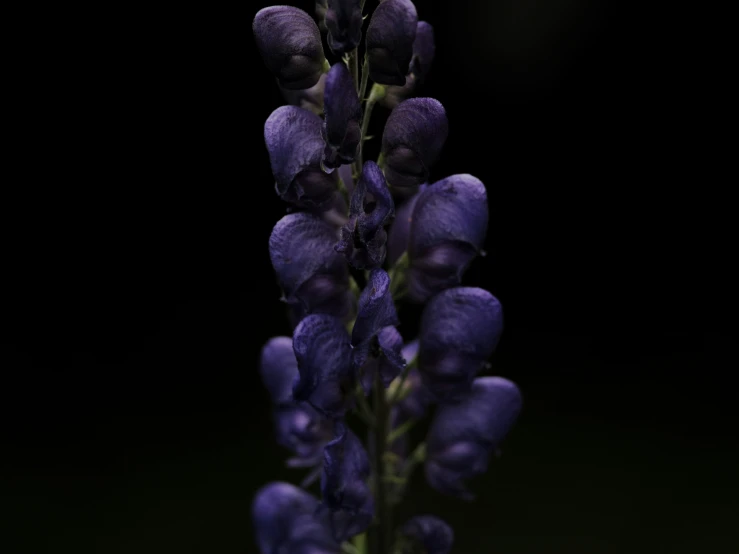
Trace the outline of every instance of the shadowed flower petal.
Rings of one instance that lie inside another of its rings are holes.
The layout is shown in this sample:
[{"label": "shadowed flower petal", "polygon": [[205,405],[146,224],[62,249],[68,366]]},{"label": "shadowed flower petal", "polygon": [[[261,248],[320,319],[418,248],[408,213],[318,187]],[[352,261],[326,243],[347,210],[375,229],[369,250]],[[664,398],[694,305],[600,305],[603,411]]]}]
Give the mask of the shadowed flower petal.
[{"label": "shadowed flower petal", "polygon": [[320,30],[325,32],[327,29],[325,23],[325,18],[328,7],[328,0],[316,0],[315,5],[315,11],[318,24]]},{"label": "shadowed flower petal", "polygon": [[425,79],[435,56],[435,44],[433,27],[425,21],[419,21],[417,25],[416,37],[413,46],[413,56],[405,84],[401,86],[388,86],[380,102],[383,105],[391,109],[395,107],[398,103],[412,96]]},{"label": "shadowed flower petal", "polygon": [[327,73],[323,73],[316,84],[312,87],[305,89],[295,90],[291,90],[280,87],[280,91],[288,104],[293,105],[312,112],[319,116],[323,114],[324,110],[324,93]]},{"label": "shadowed flower petal", "polygon": [[509,380],[499,377],[482,377],[474,380],[471,390],[459,402],[440,405],[436,412],[427,437],[427,458],[425,464],[425,472],[429,484],[440,492],[470,500],[474,497],[466,488],[465,481],[482,474],[487,470],[490,454],[496,450],[515,422],[522,408],[522,399],[518,387]]},{"label": "shadowed flower petal", "polygon": [[411,299],[421,303],[440,291],[460,284],[464,273],[471,262],[479,253],[484,242],[488,224],[488,207],[485,187],[480,180],[468,174],[458,174],[446,178],[431,185],[418,195],[418,199],[413,209],[408,248],[410,266],[407,274],[408,294]]},{"label": "shadowed flower petal", "polygon": [[293,395],[296,400],[309,402],[314,408],[327,417],[336,418],[343,417],[349,405],[354,384],[354,378],[351,365],[351,349],[350,338],[345,327],[339,319],[325,314],[315,314],[305,317],[296,327],[293,337],[293,347],[298,363],[299,375],[293,386]]},{"label": "shadowed flower petal", "polygon": [[381,329],[371,343],[370,347],[362,353],[364,357],[356,355],[357,348],[354,352],[353,363],[357,369],[362,368],[362,385],[366,396],[371,391],[376,373],[379,371],[381,380],[385,389],[399,375],[405,366],[405,360],[401,354],[402,342],[402,337],[394,326],[388,326]]},{"label": "shadowed flower petal", "polygon": [[428,180],[430,168],[439,156],[448,134],[448,120],[444,109],[440,102],[431,98],[413,98],[402,102],[393,110],[388,118],[383,134],[382,143],[382,151],[385,157],[385,176],[394,193],[409,196],[415,193],[418,185]]},{"label": "shadowed flower petal", "polygon": [[458,287],[443,291],[432,298],[424,309],[420,324],[420,334],[419,369],[424,383],[439,400],[447,400],[468,390],[472,381],[497,346],[503,327],[503,312],[499,301],[486,290],[472,287]]},{"label": "shadowed flower petal", "polygon": [[265,143],[269,154],[272,171],[276,181],[276,191],[283,200],[301,206],[318,209],[328,209],[335,193],[338,181],[335,174],[327,174],[320,168],[325,145],[322,135],[323,120],[314,113],[295,106],[282,106],[273,111],[265,123],[264,132]]},{"label": "shadowed flower petal", "polygon": [[369,161],[364,164],[362,173],[351,197],[350,218],[341,231],[341,239],[336,246],[336,251],[344,254],[351,265],[357,269],[377,269],[385,262],[387,235],[384,227],[394,218],[394,203],[382,172],[375,162]]},{"label": "shadowed flower petal", "polygon": [[362,10],[360,0],[328,0],[325,15],[325,25],[328,31],[327,40],[330,48],[335,55],[342,56],[346,53],[355,50],[361,39],[361,32],[363,21]]},{"label": "shadowed flower petal", "polygon": [[387,260],[390,265],[394,264],[408,248],[408,244],[412,219],[413,210],[420,194],[428,185],[423,183],[419,188],[419,192],[402,202],[397,209],[395,216],[389,228],[387,243]]},{"label": "shadowed flower petal", "polygon": [[317,83],[322,72],[325,59],[319,29],[312,17],[304,11],[291,6],[271,6],[260,10],[255,17],[252,26],[258,49],[267,68],[278,78],[281,87],[292,90],[300,90],[312,87]]},{"label": "shadowed flower petal", "polygon": [[355,348],[366,343],[384,327],[391,325],[397,325],[399,322],[390,290],[390,279],[387,273],[381,269],[376,269],[371,271],[368,282],[360,295],[357,318],[352,331],[352,344]]},{"label": "shadowed flower petal", "polygon": [[453,545],[454,535],[452,528],[445,522],[439,518],[431,515],[420,515],[412,518],[403,525],[400,531],[401,535],[410,541],[409,548],[405,550],[401,550],[401,554],[411,554],[418,551],[413,548],[419,548],[423,549],[424,554],[449,554]]},{"label": "shadowed flower petal", "polygon": [[342,63],[336,63],[330,68],[326,81],[324,105],[325,109],[325,120],[323,130],[323,136],[326,143],[323,160],[324,165],[328,168],[334,169],[340,166],[353,163],[361,137],[360,123],[362,116],[362,109],[354,83],[347,67]]},{"label": "shadowed flower petal", "polygon": [[292,401],[292,383],[297,373],[297,361],[293,352],[292,339],[286,336],[278,336],[270,339],[263,347],[261,352],[260,369],[262,380],[269,392],[273,402],[277,404],[288,403]]},{"label": "shadowed flower petal", "polygon": [[378,84],[404,86],[413,54],[413,46],[416,34],[417,21],[417,12],[413,3],[409,0],[387,0],[379,5],[372,14],[367,31],[366,42],[366,48],[369,65],[369,77]]}]

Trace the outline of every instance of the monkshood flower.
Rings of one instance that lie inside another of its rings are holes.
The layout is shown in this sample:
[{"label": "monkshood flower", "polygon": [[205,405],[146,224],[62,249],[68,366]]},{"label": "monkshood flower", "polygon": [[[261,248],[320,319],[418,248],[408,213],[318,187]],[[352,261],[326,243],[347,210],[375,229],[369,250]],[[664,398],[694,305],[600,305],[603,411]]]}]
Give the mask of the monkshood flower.
[{"label": "monkshood flower", "polygon": [[400,530],[401,539],[404,543],[398,554],[415,554],[420,550],[426,554],[450,554],[454,539],[454,532],[449,525],[438,517],[430,515],[420,515],[412,518],[403,525]]},{"label": "monkshood flower", "polygon": [[278,444],[292,451],[296,456],[288,461],[289,467],[309,467],[317,465],[322,459],[323,447],[333,436],[333,421],[322,416],[307,403],[297,402],[293,399],[292,390],[293,383],[298,374],[298,366],[293,349],[292,338],[284,336],[272,337],[261,350],[260,369],[262,380],[269,392],[274,404],[274,419]]},{"label": "monkshood flower", "polygon": [[346,53],[356,49],[361,40],[361,31],[363,22],[362,9],[360,0],[328,0],[325,15],[325,25],[328,31],[327,40],[331,51],[338,56],[342,56]]},{"label": "monkshood flower", "polygon": [[323,136],[323,120],[316,114],[296,106],[289,105],[280,107],[273,111],[265,123],[264,130],[265,143],[269,154],[271,167],[276,183],[275,188],[281,199],[296,205],[320,210],[329,209],[338,186],[337,175],[325,173],[321,167],[325,146]]},{"label": "monkshood flower", "polygon": [[277,78],[281,87],[291,90],[307,89],[316,85],[324,68],[325,58],[319,29],[312,17],[304,11],[291,6],[269,6],[256,13],[252,26],[258,48],[266,66]]},{"label": "monkshood flower", "polygon": [[336,437],[326,445],[324,452],[324,466],[321,478],[321,490],[323,501],[323,506],[329,513],[332,530],[337,541],[343,541],[363,531],[368,528],[374,516],[374,500],[367,482],[371,472],[371,468],[367,453],[359,438],[340,421],[336,427]]},{"label": "monkshood flower", "polygon": [[353,299],[349,286],[349,273],[344,258],[333,249],[337,235],[335,229],[316,215],[304,212],[285,215],[275,226],[269,240],[270,258],[286,302],[291,306],[295,322],[308,314],[319,313],[330,314],[339,318],[347,318],[351,312]]},{"label": "monkshood flower", "polygon": [[459,174],[448,177],[429,186],[419,194],[412,211],[408,245],[409,269],[406,275],[409,298],[422,303],[439,291],[459,285],[466,270],[471,262],[481,251],[486,235],[488,223],[488,207],[485,187],[480,180],[468,174]]},{"label": "monkshood flower", "polygon": [[353,162],[358,148],[361,136],[360,122],[362,117],[362,109],[353,80],[346,66],[342,63],[335,63],[327,74],[324,99],[325,119],[323,130],[323,135],[326,145],[324,150],[323,163],[326,168],[333,169]]},{"label": "monkshood flower", "polygon": [[354,356],[354,364],[361,362],[362,379],[361,384],[366,395],[372,388],[376,374],[379,372],[380,380],[384,388],[388,387],[393,380],[398,376],[405,366],[405,360],[401,353],[403,338],[394,326],[388,326],[382,328],[371,342],[363,361],[360,356]]},{"label": "monkshood flower", "polygon": [[312,87],[306,89],[296,90],[291,90],[279,87],[282,94],[285,100],[288,104],[293,105],[312,112],[319,116],[323,114],[324,110],[324,93],[327,73],[323,73],[320,77],[318,82]]},{"label": "monkshood flower", "polygon": [[433,297],[425,307],[421,318],[419,335],[420,347],[418,365],[424,385],[440,400],[448,400],[468,390],[473,380],[497,346],[503,327],[503,314],[501,304],[489,291],[475,287],[456,287],[442,292]]},{"label": "monkshood flower", "polygon": [[259,489],[252,504],[252,518],[260,554],[341,554],[340,544],[331,535],[328,519],[317,517],[316,512],[319,506],[318,500],[306,491],[286,482],[272,482]]},{"label": "monkshood flower", "polygon": [[351,197],[349,219],[348,223],[342,228],[341,239],[336,245],[336,250],[346,256],[350,264],[357,269],[378,269],[385,261],[387,236],[385,227],[394,218],[394,203],[381,169],[375,162],[367,161]]},{"label": "monkshood flower", "polygon": [[413,45],[413,54],[405,84],[401,86],[392,85],[387,87],[385,94],[381,99],[380,103],[390,109],[394,108],[397,104],[413,95],[416,90],[424,81],[433,61],[435,54],[435,44],[433,28],[430,24],[424,21],[418,21],[416,35]]},{"label": "monkshood flower", "polygon": [[383,85],[391,85],[404,86],[406,78],[413,55],[413,48],[418,20],[415,5],[409,0],[387,0],[379,5],[372,14],[367,31],[366,42],[366,49],[369,67],[369,76],[374,82]]},{"label": "monkshood flower", "polygon": [[387,243],[387,259],[390,264],[394,264],[408,248],[408,242],[412,220],[413,210],[420,194],[428,185],[424,184],[419,186],[419,192],[404,201],[397,207],[394,219],[389,228]]},{"label": "monkshood flower", "polygon": [[296,400],[307,402],[326,417],[337,419],[343,417],[351,404],[351,395],[356,381],[351,363],[352,348],[349,335],[343,323],[335,317],[324,314],[313,314],[303,318],[296,328],[293,335],[293,348],[298,364],[299,374],[293,385],[293,395]]},{"label": "monkshood flower", "polygon": [[382,152],[385,158],[385,178],[393,189],[393,193],[406,197],[415,193],[418,186],[428,180],[430,169],[439,156],[448,134],[448,122],[445,110],[440,102],[431,98],[412,98],[402,102],[390,113],[382,136]]},{"label": "monkshood flower", "polygon": [[470,392],[458,402],[440,405],[435,414],[427,438],[427,458],[425,464],[426,478],[430,485],[439,492],[469,500],[475,496],[467,490],[465,481],[482,474],[487,470],[490,456],[498,447],[517,419],[522,406],[522,398],[518,387],[509,380],[499,377],[482,377],[474,380]]}]

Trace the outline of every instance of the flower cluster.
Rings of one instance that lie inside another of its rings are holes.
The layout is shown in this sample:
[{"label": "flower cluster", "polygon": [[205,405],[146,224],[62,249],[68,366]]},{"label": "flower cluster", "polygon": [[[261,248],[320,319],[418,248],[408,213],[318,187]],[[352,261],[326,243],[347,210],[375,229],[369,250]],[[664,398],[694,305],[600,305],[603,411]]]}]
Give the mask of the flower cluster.
[{"label": "flower cluster", "polygon": [[[365,554],[367,546],[375,554],[449,554],[454,536],[449,525],[432,514],[418,515],[392,528],[390,516],[393,507],[402,500],[410,473],[422,464],[428,484],[441,493],[467,500],[474,498],[466,483],[487,470],[491,458],[518,417],[522,402],[517,386],[503,377],[481,376],[501,336],[503,317],[500,302],[485,289],[461,285],[465,270],[482,251],[489,221],[485,184],[470,174],[456,174],[432,182],[429,176],[449,134],[445,107],[433,98],[415,96],[425,80],[435,54],[433,27],[419,18],[412,0],[382,0],[364,28],[364,0],[316,0],[315,17],[292,6],[273,6],[258,11],[252,26],[259,52],[288,103],[272,111],[263,128],[277,195],[289,205],[288,213],[275,224],[269,240],[270,257],[291,321],[292,335],[271,338],[261,350],[261,377],[271,397],[277,442],[291,453],[288,466],[308,469],[300,486],[275,481],[258,490],[251,508],[261,554]],[[363,160],[369,120],[377,103],[389,110],[377,161]],[[424,305],[417,337],[402,336],[396,303],[409,302]],[[424,417],[432,417],[426,440],[413,447],[407,431]],[[322,32],[335,63],[327,61]],[[320,479],[320,493],[308,491]]]}]

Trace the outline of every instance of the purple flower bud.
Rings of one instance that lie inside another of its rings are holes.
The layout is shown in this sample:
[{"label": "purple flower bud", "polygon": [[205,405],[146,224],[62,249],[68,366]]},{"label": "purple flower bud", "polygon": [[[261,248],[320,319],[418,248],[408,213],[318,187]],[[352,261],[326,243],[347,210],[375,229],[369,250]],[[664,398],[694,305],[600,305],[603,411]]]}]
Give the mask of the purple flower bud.
[{"label": "purple flower bud", "polygon": [[295,106],[282,106],[273,111],[265,123],[264,136],[270,159],[272,171],[276,181],[276,191],[283,200],[297,205],[321,210],[329,208],[336,190],[338,181],[335,174],[326,174],[321,168],[321,163],[325,146],[322,134],[323,120],[316,114]]},{"label": "purple flower bud", "polygon": [[328,0],[325,16],[325,25],[328,31],[327,39],[330,48],[335,55],[342,56],[346,53],[355,50],[361,39],[361,32],[363,21],[362,10],[360,0]]},{"label": "purple flower bud", "polygon": [[322,73],[325,59],[319,29],[312,17],[304,11],[291,6],[269,6],[256,13],[252,26],[258,48],[266,66],[279,80],[280,86],[292,90],[306,89],[314,86]]},{"label": "purple flower bud", "polygon": [[319,116],[323,114],[324,110],[324,93],[327,73],[323,73],[316,84],[312,87],[305,89],[295,90],[291,90],[280,87],[280,90],[285,100],[288,104],[296,106],[314,113]]},{"label": "purple flower bud", "polygon": [[488,224],[488,207],[485,187],[481,181],[468,174],[458,174],[446,178],[433,184],[420,193],[413,209],[408,248],[410,266],[407,274],[408,294],[411,299],[421,303],[440,291],[460,284],[464,273],[471,262],[479,253],[484,243]]},{"label": "purple flower bud", "polygon": [[433,98],[413,98],[400,103],[391,113],[387,120],[382,139],[382,151],[385,157],[385,177],[393,189],[405,189],[411,194],[415,193],[417,186],[428,180],[430,167],[434,164],[440,153],[448,135],[448,120],[442,104]]},{"label": "purple flower bud", "polygon": [[348,317],[352,307],[352,295],[349,288],[349,273],[344,258],[334,251],[337,231],[319,217],[309,213],[299,212],[284,216],[275,226],[269,240],[270,258],[287,303],[293,308],[298,319],[307,314],[320,313],[330,314],[340,318]]},{"label": "purple flower bud", "polygon": [[483,474],[487,470],[490,454],[495,450],[514,424],[522,407],[521,393],[515,384],[501,377],[483,377],[474,380],[470,392],[458,402],[439,406],[432,422],[427,439],[427,458],[425,464],[425,471],[428,482],[436,491],[470,500],[474,498],[465,485],[464,481]]},{"label": "purple flower bud", "polygon": [[392,223],[389,228],[387,244],[387,259],[389,264],[394,264],[408,248],[408,243],[412,219],[413,210],[420,193],[427,187],[426,183],[419,186],[419,192],[402,202],[397,209]]},{"label": "purple flower bud", "polygon": [[421,317],[419,338],[420,342],[419,367],[423,382],[438,400],[448,400],[467,391],[476,375],[497,346],[503,327],[503,312],[499,302],[489,291],[472,287],[458,287],[443,291],[432,298],[426,306]]},{"label": "purple flower bud", "polygon": [[336,251],[344,254],[351,265],[358,269],[377,269],[385,262],[387,234],[384,228],[394,217],[394,204],[382,172],[375,162],[369,161],[364,164],[362,173],[356,187],[352,193],[350,207],[350,219],[341,232],[341,239],[336,246]]},{"label": "purple flower bud", "polygon": [[342,421],[336,425],[337,431],[336,438],[327,444],[324,450],[324,466],[321,478],[321,489],[324,509],[328,510],[335,538],[341,542],[367,529],[372,521],[374,514],[374,500],[367,483],[371,470],[367,453],[361,442],[353,432],[347,428]]},{"label": "purple flower bud", "polygon": [[330,69],[326,80],[325,95],[325,121],[323,129],[323,136],[326,143],[323,160],[325,166],[332,169],[353,162],[361,139],[361,131],[360,124],[362,116],[362,108],[351,76],[346,66],[342,63],[336,63]]},{"label": "purple flower bud", "polygon": [[334,418],[342,418],[348,408],[355,381],[351,364],[351,347],[349,334],[340,320],[327,314],[315,314],[305,317],[296,327],[293,337],[293,346],[298,365],[299,375],[293,384],[293,395],[296,400],[309,402],[314,408],[327,417]]},{"label": "purple flower bud", "polygon": [[370,78],[378,84],[404,86],[413,54],[413,48],[418,20],[415,5],[409,0],[387,0],[379,5],[373,13],[367,30],[366,47],[369,65]]},{"label": "purple flower bud", "polygon": [[401,86],[389,86],[379,103],[391,109],[395,107],[398,103],[413,95],[416,90],[424,81],[435,56],[435,44],[433,27],[425,21],[420,21],[417,25],[416,37],[413,46],[413,56],[406,79],[405,84]]},{"label": "purple flower bud", "polygon": [[341,550],[339,543],[332,537],[327,519],[316,517],[315,513],[319,505],[318,500],[306,491],[286,482],[272,482],[258,489],[252,504],[252,518],[260,554],[273,554],[279,552],[288,552],[298,554],[339,554]]},{"label": "purple flower bud", "polygon": [[403,525],[400,531],[401,534],[412,542],[411,549],[402,552],[415,552],[414,548],[421,548],[425,554],[449,554],[453,545],[454,535],[452,528],[445,522],[439,518],[431,515],[420,515],[412,518]]},{"label": "purple flower bud", "polygon": [[405,361],[401,355],[402,337],[394,326],[388,326],[381,329],[371,343],[369,348],[359,355],[354,354],[353,361],[356,367],[362,367],[362,385],[366,396],[371,391],[375,376],[379,371],[380,379],[386,389],[405,367]]}]

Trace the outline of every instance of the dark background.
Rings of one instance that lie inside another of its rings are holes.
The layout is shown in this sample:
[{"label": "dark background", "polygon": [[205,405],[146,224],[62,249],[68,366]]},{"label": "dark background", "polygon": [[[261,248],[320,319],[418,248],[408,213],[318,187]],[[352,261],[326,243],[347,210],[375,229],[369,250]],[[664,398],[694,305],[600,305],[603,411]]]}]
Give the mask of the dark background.
[{"label": "dark background", "polygon": [[[255,489],[270,480],[300,478],[281,466],[285,454],[273,443],[268,399],[256,372],[259,349],[270,336],[290,333],[268,258],[267,236],[286,208],[276,196],[262,137],[263,121],[283,100],[256,52],[249,24],[264,1],[236,11],[202,6],[37,14],[17,49],[32,58],[12,85],[22,103],[13,106],[21,120],[14,143],[18,172],[4,192],[0,356],[2,407],[2,540],[21,553],[254,553],[249,507]],[[526,408],[471,505],[430,492],[419,475],[403,515],[419,510],[438,514],[454,524],[459,554],[736,552],[739,483],[735,372],[736,324],[727,307],[727,279],[708,246],[716,246],[698,197],[705,188],[696,154],[689,87],[700,64],[691,27],[674,24],[667,12],[609,2],[512,0],[440,3],[417,0],[419,15],[436,29],[437,57],[422,94],[440,99],[450,118],[450,136],[432,177],[471,172],[487,184],[491,216],[486,258],[475,262],[464,283],[486,287],[502,301],[508,326],[492,362],[494,371],[520,384]],[[378,131],[388,111],[377,108],[373,128]],[[312,1],[294,4],[312,13]]]}]

